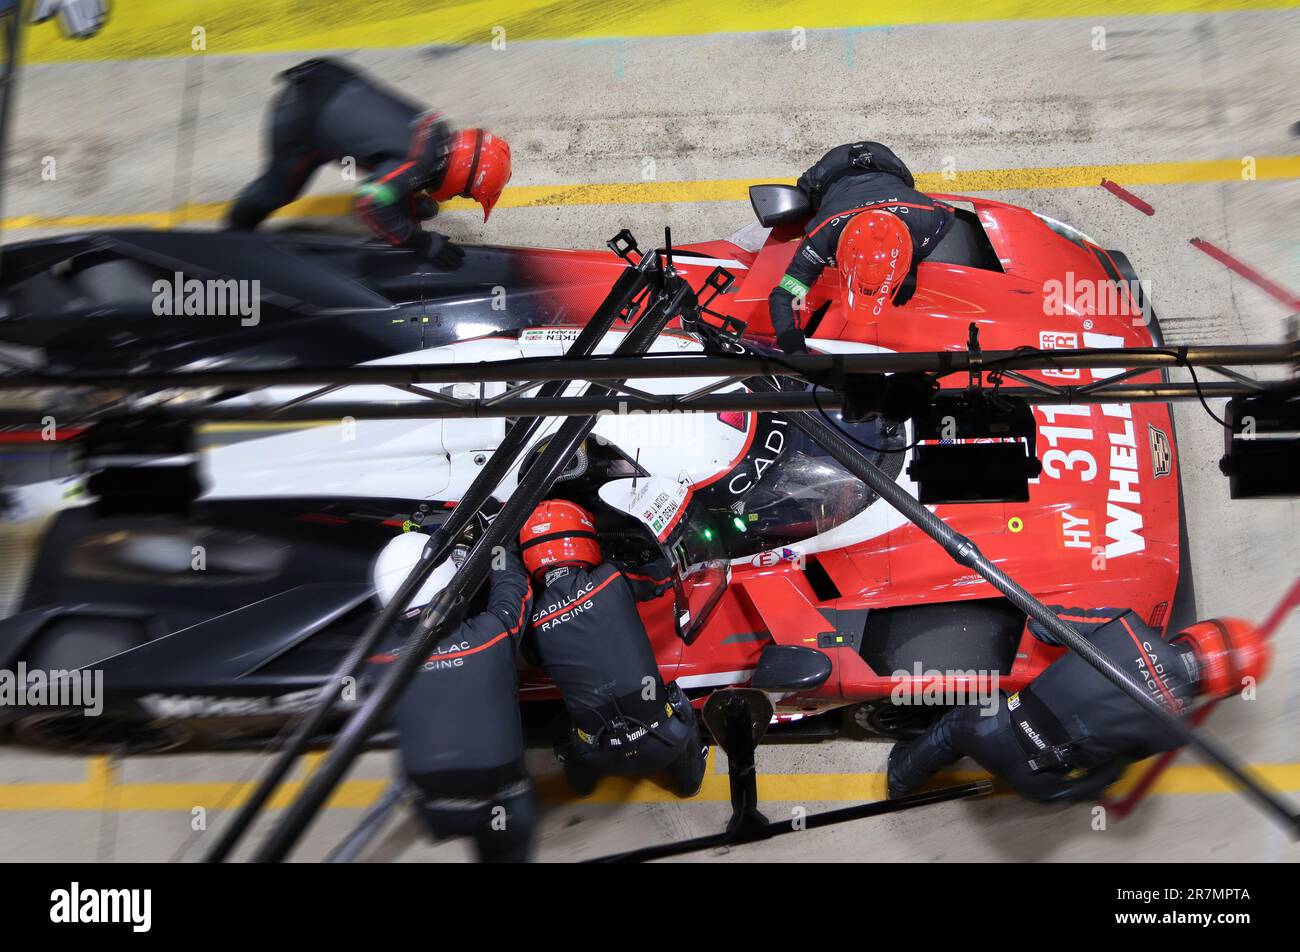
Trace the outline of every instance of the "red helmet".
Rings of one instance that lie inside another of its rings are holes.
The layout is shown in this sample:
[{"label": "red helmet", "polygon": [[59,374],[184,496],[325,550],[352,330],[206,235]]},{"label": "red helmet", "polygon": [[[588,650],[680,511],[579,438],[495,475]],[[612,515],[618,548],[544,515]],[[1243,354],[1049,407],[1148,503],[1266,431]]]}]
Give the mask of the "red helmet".
[{"label": "red helmet", "polygon": [[1191,645],[1196,654],[1201,673],[1199,692],[1214,697],[1224,697],[1240,689],[1244,678],[1248,677],[1258,681],[1265,675],[1271,662],[1272,652],[1268,643],[1253,624],[1242,619],[1228,618],[1198,622],[1177,635],[1172,641],[1186,641]]},{"label": "red helmet", "polygon": [[447,170],[441,183],[431,196],[438,202],[457,196],[472,198],[483,207],[485,222],[511,177],[512,171],[510,148],[506,141],[478,128],[457,131],[452,135],[449,153]]},{"label": "red helmet", "polygon": [[879,315],[886,303],[891,302],[911,268],[913,256],[912,240],[907,227],[898,216],[884,210],[868,210],[853,217],[841,233],[836,250],[836,260],[841,275],[842,293],[848,317],[863,319]]},{"label": "red helmet", "polygon": [[593,516],[580,506],[564,500],[550,500],[539,505],[530,516],[521,530],[519,539],[522,559],[529,573],[535,575],[552,567],[568,565],[580,565],[590,568],[599,565],[602,559]]}]

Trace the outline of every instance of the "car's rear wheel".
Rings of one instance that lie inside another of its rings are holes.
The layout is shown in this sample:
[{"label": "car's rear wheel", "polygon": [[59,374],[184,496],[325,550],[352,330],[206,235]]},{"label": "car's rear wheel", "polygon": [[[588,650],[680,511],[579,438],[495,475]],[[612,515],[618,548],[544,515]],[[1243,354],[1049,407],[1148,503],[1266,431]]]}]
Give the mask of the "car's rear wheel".
[{"label": "car's rear wheel", "polygon": [[21,717],[10,726],[11,735],[17,743],[27,746],[77,754],[98,754],[109,753],[123,756],[160,753],[181,747],[190,740],[190,732],[179,725],[161,725],[127,715],[105,713],[95,717],[86,717],[81,709],[73,711],[51,711]]},{"label": "car's rear wheel", "polygon": [[886,700],[860,703],[853,711],[854,722],[865,732],[895,740],[909,740],[921,735],[945,712],[946,708],[934,706],[900,706]]}]

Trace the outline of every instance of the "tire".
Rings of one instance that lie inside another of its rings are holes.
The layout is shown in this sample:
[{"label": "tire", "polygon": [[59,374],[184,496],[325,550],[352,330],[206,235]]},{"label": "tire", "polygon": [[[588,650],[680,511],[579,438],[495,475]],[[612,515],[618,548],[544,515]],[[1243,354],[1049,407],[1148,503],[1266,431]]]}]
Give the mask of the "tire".
[{"label": "tire", "polygon": [[124,756],[162,753],[182,747],[191,739],[189,731],[177,725],[158,726],[142,719],[119,714],[104,713],[97,717],[86,717],[81,709],[44,712],[20,717],[9,726],[10,735],[15,743],[24,746],[72,754],[115,754]]},{"label": "tire", "polygon": [[894,740],[911,740],[921,735],[946,712],[948,708],[936,706],[916,707],[895,705],[887,701],[862,702],[853,711],[854,722],[864,731],[871,735],[881,736]]}]

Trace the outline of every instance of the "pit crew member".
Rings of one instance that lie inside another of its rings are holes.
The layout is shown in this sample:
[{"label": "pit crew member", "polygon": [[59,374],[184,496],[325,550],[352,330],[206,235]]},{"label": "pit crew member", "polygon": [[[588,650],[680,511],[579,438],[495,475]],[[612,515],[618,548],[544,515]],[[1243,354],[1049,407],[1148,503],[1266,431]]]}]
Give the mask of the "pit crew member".
[{"label": "pit crew member", "polygon": [[844,304],[865,318],[878,317],[886,304],[904,305],[915,289],[916,265],[935,249],[955,218],[952,208],[915,190],[911,171],[889,148],[877,142],[863,141],[835,147],[798,178],[796,185],[808,198],[815,212],[785,274],[769,296],[769,314],[780,348],[790,354],[807,353],[804,336],[794,314],[826,267],[837,264],[842,273]]},{"label": "pit crew member", "polygon": [[507,142],[481,129],[450,130],[436,112],[424,110],[384,88],[350,66],[336,59],[310,59],[280,74],[283,85],[269,109],[269,161],[263,174],[240,193],[227,218],[231,228],[252,230],[277,209],[296,199],[315,170],[331,161],[354,162],[358,169],[370,172],[355,193],[354,209],[358,217],[376,234],[393,245],[409,248],[442,270],[454,269],[463,261],[464,253],[441,234],[423,230],[421,222],[437,215],[438,203],[458,195],[472,198],[483,207],[485,222],[512,174],[510,151]]},{"label": "pit crew member", "polygon": [[[413,787],[420,816],[434,839],[468,836],[474,840],[480,862],[522,862],[527,860],[534,840],[537,812],[534,791],[524,765],[524,741],[518,703],[516,652],[531,606],[531,587],[517,553],[506,550],[493,562],[486,605],[439,641],[398,702],[396,720],[401,768]],[[381,553],[376,566],[376,587],[383,602],[391,599],[419,557],[428,537],[413,531],[396,537]],[[408,616],[414,615],[451,581],[456,568],[451,558],[439,565],[413,600]],[[392,663],[395,652],[370,657],[373,664]]]},{"label": "pit crew member", "polygon": [[695,796],[703,781],[707,753],[691,703],[675,682],[665,686],[636,603],[662,595],[671,580],[665,561],[656,561],[639,574],[603,559],[591,513],[571,502],[553,499],[538,506],[519,533],[523,563],[540,588],[535,599],[525,649],[539,661],[561,692],[568,718],[555,749],[574,794],[589,795],[602,775],[666,773],[680,797]]},{"label": "pit crew member", "polygon": [[[1070,652],[1054,661],[1024,689],[1007,697],[1005,692],[994,716],[981,716],[982,707],[962,706],[947,713],[920,738],[895,744],[888,759],[889,797],[905,796],[939,771],[966,755],[1028,799],[1044,802],[1095,800],[1133,762],[1179,746],[1179,739],[1077,654]],[[1171,710],[1184,715],[1196,696],[1222,697],[1241,689],[1246,678],[1260,679],[1271,660],[1268,644],[1250,623],[1237,619],[1202,621],[1164,640],[1132,610],[1053,608],[1059,618],[1071,624],[1138,684]],[[1059,643],[1036,622],[1030,622],[1031,633],[1049,644]]]}]

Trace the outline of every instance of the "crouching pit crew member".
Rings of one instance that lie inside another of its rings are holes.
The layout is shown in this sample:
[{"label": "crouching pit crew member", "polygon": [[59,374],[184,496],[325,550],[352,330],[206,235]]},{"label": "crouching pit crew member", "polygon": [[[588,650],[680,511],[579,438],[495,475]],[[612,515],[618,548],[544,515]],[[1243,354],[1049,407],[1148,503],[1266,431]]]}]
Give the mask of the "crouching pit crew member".
[{"label": "crouching pit crew member", "polygon": [[[966,755],[1028,799],[1044,802],[1095,800],[1131,763],[1179,746],[1179,739],[1077,654],[1069,652],[1052,663],[1023,690],[1003,698],[994,716],[981,716],[981,707],[958,707],[946,714],[920,738],[895,744],[888,761],[888,786],[890,798],[911,793],[937,772]],[[1073,626],[1136,683],[1170,710],[1184,716],[1196,696],[1223,697],[1241,689],[1246,678],[1259,679],[1266,673],[1271,652],[1256,628],[1246,621],[1232,619],[1201,621],[1165,640],[1130,610],[1053,609],[1060,618]],[[1048,644],[1058,644],[1047,631],[1031,620],[1030,632]]]},{"label": "crouching pit crew member", "polygon": [[410,249],[440,269],[453,270],[463,261],[464,252],[439,233],[423,230],[421,222],[436,216],[439,202],[458,196],[475,199],[483,208],[485,222],[512,174],[509,144],[483,129],[450,130],[435,112],[429,112],[382,87],[346,63],[333,59],[312,59],[279,74],[284,86],[271,104],[269,119],[269,160],[265,172],[240,194],[228,215],[230,228],[253,229],[275,210],[297,199],[313,173],[326,162],[350,160],[370,174],[355,192],[355,213],[370,230],[391,244]]},{"label": "crouching pit crew member", "polygon": [[[436,645],[398,702],[396,721],[401,767],[416,793],[419,814],[433,838],[471,837],[482,862],[522,862],[528,859],[534,839],[537,813],[534,790],[524,767],[525,746],[518,703],[516,652],[531,606],[531,586],[516,551],[503,551],[494,557],[485,608],[468,617]],[[383,550],[376,567],[376,587],[383,602],[390,600],[420,555],[428,536],[414,531],[397,537]],[[457,567],[450,558],[438,566],[412,602],[412,614],[432,600],[451,581]],[[396,654],[379,654],[368,659],[379,665],[393,662]]]},{"label": "crouching pit crew member", "polygon": [[671,578],[665,561],[655,562],[641,576],[602,559],[593,516],[580,506],[561,499],[542,503],[525,523],[519,538],[524,565],[538,584],[525,650],[535,656],[560,691],[570,721],[556,749],[572,791],[581,797],[592,793],[600,776],[611,774],[646,775],[663,770],[681,797],[695,796],[703,781],[707,755],[693,707],[675,683],[665,686],[636,603],[663,594]]},{"label": "crouching pit crew member", "polygon": [[796,185],[808,198],[815,212],[785,274],[769,296],[769,314],[779,346],[788,354],[807,353],[804,335],[794,314],[826,267],[834,264],[841,271],[842,297],[847,313],[856,313],[862,321],[878,318],[886,305],[903,306],[915,290],[917,264],[933,251],[955,219],[952,208],[915,190],[911,171],[890,149],[879,143],[865,141],[835,147],[798,178]]}]

